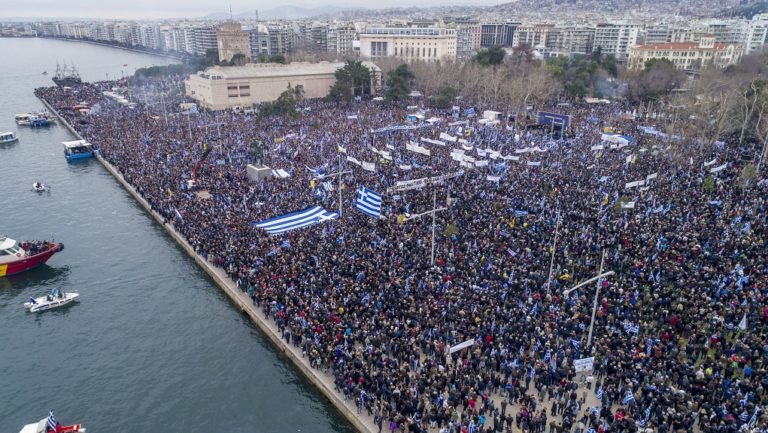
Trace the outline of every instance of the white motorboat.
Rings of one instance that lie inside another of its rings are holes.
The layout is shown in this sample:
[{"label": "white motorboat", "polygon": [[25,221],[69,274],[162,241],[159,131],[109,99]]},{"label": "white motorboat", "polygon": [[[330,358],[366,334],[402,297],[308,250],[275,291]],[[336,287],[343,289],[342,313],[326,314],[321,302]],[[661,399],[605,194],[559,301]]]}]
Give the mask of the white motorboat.
[{"label": "white motorboat", "polygon": [[18,139],[15,132],[3,132],[1,133],[0,134],[0,144],[9,143],[17,141]]},{"label": "white motorboat", "polygon": [[46,191],[50,189],[48,186],[40,182],[35,182],[32,187],[35,192],[41,193]]},{"label": "white motorboat", "polygon": [[48,417],[43,419],[36,423],[26,425],[21,429],[20,433],[47,433],[51,432],[64,433],[83,433],[87,430],[79,424],[64,426],[60,425],[53,415],[53,411],[51,411]]},{"label": "white motorboat", "polygon": [[24,307],[31,312],[41,312],[67,305],[75,301],[79,297],[79,293],[69,292],[62,292],[58,289],[54,287],[49,295],[36,298],[30,298],[30,301],[24,303]]}]

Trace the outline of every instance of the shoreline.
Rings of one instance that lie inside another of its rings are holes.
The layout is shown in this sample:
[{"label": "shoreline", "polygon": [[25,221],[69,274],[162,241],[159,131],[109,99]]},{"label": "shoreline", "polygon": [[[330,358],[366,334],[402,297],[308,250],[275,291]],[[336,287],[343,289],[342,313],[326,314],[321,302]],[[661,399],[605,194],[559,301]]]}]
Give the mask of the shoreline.
[{"label": "shoreline", "polygon": [[[185,251],[213,280],[224,292],[232,303],[236,305],[241,311],[249,316],[252,321],[278,350],[290,360],[303,376],[317,388],[350,423],[361,433],[376,433],[378,430],[373,421],[374,417],[356,413],[356,407],[353,400],[344,400],[341,394],[336,392],[332,375],[311,367],[307,359],[302,356],[301,349],[286,343],[282,338],[276,324],[262,313],[260,308],[253,304],[247,294],[239,290],[223,269],[217,268],[199,255],[194,250],[172,224],[163,222],[163,217],[153,210],[148,202],[127,182],[119,171],[98,154],[94,156],[104,167],[144,209]],[[82,139],[78,132],[43,98],[38,98],[60,121],[77,138]]]},{"label": "shoreline", "polygon": [[84,43],[118,49],[142,54],[153,55],[158,57],[167,58],[183,62],[184,58],[168,53],[159,53],[154,51],[144,50],[137,48],[133,48],[110,44],[105,42],[87,40],[83,39],[56,37],[34,36],[29,37],[30,38],[38,38],[48,40],[55,40],[69,42]]}]

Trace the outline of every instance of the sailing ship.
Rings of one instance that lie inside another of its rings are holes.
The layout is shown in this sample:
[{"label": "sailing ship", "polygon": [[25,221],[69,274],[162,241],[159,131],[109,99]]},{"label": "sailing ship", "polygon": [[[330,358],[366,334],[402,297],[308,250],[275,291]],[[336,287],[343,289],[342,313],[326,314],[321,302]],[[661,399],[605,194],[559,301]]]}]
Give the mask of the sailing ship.
[{"label": "sailing ship", "polygon": [[57,62],[56,74],[52,79],[57,86],[62,87],[72,87],[82,83],[81,78],[77,70],[74,66],[68,67],[65,63],[62,68]]}]

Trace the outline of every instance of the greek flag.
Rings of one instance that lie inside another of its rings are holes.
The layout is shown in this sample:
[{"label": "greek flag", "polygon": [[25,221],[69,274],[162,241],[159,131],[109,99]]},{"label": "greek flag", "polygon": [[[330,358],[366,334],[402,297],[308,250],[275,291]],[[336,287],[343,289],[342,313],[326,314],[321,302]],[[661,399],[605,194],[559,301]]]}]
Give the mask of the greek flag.
[{"label": "greek flag", "polygon": [[268,233],[272,235],[277,235],[292,230],[301,228],[325,221],[339,218],[339,213],[330,212],[325,210],[319,206],[314,207],[258,222],[251,222],[253,226],[263,229]]},{"label": "greek flag", "polygon": [[597,399],[602,401],[603,395],[603,390],[602,388],[598,388],[596,392],[596,397]]},{"label": "greek flag", "polygon": [[587,433],[596,433],[595,429],[591,428],[590,427],[587,431]]},{"label": "greek flag", "polygon": [[53,414],[53,410],[50,410],[49,415],[47,421],[47,427],[53,431],[56,431],[58,423]]},{"label": "greek flag", "polygon": [[580,342],[577,340],[572,338],[570,341],[575,351],[576,350],[578,353],[580,350]]},{"label": "greek flag", "polygon": [[756,424],[757,416],[759,409],[760,408],[756,407],[748,423],[749,428],[754,428]]},{"label": "greek flag", "polygon": [[381,218],[381,194],[380,194],[361,186],[358,191],[355,203],[355,207],[362,212],[372,217]]},{"label": "greek flag", "polygon": [[644,412],[644,418],[637,422],[638,426],[643,427],[645,427],[650,417],[651,413],[651,406],[648,406]]},{"label": "greek flag", "polygon": [[282,169],[272,169],[271,172],[272,176],[280,178],[286,178],[290,177],[290,175],[286,170]]},{"label": "greek flag", "polygon": [[623,405],[626,405],[635,400],[633,395],[631,391],[628,391],[622,402]]},{"label": "greek flag", "polygon": [[551,355],[550,350],[547,350],[544,356],[544,361],[546,362],[550,361],[551,357]]}]

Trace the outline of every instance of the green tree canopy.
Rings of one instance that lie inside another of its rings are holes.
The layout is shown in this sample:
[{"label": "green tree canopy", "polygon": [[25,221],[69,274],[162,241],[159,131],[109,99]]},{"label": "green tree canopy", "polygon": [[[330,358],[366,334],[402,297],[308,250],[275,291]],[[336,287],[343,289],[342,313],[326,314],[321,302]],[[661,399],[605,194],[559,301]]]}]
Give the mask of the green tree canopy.
[{"label": "green tree canopy", "polygon": [[391,101],[401,101],[406,99],[410,93],[413,80],[415,79],[415,76],[408,66],[409,65],[403,63],[396,68],[387,73],[387,85],[386,98]]},{"label": "green tree canopy", "polygon": [[481,50],[476,54],[473,60],[479,64],[484,66],[495,65],[499,65],[503,63],[506,53],[506,51],[499,45],[495,45],[489,48]]}]

